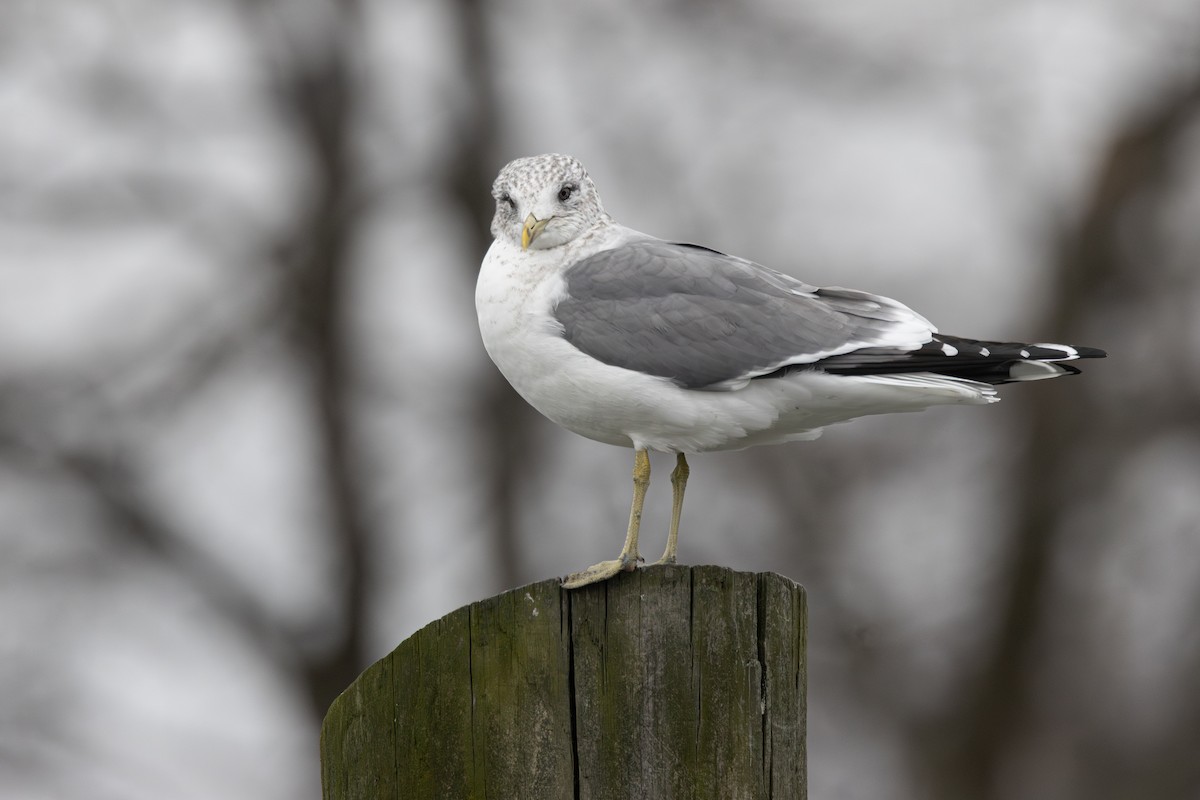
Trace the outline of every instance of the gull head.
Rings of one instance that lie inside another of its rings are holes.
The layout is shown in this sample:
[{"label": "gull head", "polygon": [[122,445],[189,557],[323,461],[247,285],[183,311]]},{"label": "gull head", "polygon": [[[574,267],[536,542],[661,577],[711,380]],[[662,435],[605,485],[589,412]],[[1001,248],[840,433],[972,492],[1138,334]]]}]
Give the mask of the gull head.
[{"label": "gull head", "polygon": [[568,243],[595,225],[604,215],[595,186],[581,163],[573,157],[557,154],[547,154],[513,160],[501,170],[492,187],[497,209],[490,229],[495,238],[507,240],[524,249],[548,249]]}]

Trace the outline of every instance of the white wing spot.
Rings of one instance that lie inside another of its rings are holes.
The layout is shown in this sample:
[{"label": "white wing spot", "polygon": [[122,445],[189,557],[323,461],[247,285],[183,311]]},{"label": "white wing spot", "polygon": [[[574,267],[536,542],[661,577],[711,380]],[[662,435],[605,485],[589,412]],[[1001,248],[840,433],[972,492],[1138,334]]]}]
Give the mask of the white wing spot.
[{"label": "white wing spot", "polygon": [[1064,354],[1064,360],[1070,360],[1078,358],[1078,351],[1073,347],[1066,345],[1046,343],[1035,343],[1035,346],[1043,348],[1061,350]]},{"label": "white wing spot", "polygon": [[958,349],[951,345],[943,342],[941,349],[946,356],[950,357],[958,355]]},{"label": "white wing spot", "polygon": [[1021,349],[1020,352],[1021,357],[1025,358],[1029,358],[1031,354],[1030,353],[1027,349]]},{"label": "white wing spot", "polygon": [[991,354],[989,348],[985,347],[980,347],[980,354],[984,357],[990,357]]}]

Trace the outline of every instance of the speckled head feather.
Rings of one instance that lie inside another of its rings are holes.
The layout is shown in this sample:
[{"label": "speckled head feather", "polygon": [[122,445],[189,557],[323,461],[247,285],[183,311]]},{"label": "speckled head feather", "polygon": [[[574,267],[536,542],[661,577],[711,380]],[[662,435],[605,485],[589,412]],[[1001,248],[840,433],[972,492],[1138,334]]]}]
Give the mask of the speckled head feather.
[{"label": "speckled head feather", "polygon": [[493,196],[496,201],[496,212],[490,229],[494,237],[521,245],[523,228],[529,215],[546,224],[529,246],[533,249],[547,249],[571,241],[605,217],[595,185],[581,163],[573,157],[559,154],[545,154],[513,160],[503,168],[493,184]]}]

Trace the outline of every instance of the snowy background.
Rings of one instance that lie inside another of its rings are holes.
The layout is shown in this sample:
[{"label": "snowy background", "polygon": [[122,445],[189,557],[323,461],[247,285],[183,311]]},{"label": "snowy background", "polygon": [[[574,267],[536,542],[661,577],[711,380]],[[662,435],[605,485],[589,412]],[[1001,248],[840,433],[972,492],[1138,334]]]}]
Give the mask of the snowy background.
[{"label": "snowy background", "polygon": [[[1110,351],[1078,378],[1007,389],[1002,405],[872,419],[832,429],[817,443],[694,457],[680,550],[682,561],[780,572],[807,585],[810,602],[810,795],[815,798],[1200,798],[1200,22],[1195,0],[856,0],[844,3],[703,0],[572,4],[532,0],[12,0],[0,6],[0,696],[0,797],[19,799],[319,798],[317,735],[325,707],[359,672],[424,624],[470,601],[615,556],[628,514],[630,454],[563,433],[523,406],[485,358],[474,323],[473,280],[488,240],[491,179],[509,158],[551,151],[575,154],[588,166],[612,215],[629,226],[746,256],[815,283],[844,285],[898,297],[954,335],[1084,343]],[[659,456],[643,529],[649,554],[666,534],[669,459]]]}]

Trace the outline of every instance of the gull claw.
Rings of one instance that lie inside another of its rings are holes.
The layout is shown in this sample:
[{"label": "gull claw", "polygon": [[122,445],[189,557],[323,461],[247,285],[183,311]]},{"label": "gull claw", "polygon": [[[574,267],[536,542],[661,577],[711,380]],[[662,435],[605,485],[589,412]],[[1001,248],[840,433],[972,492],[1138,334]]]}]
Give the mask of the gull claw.
[{"label": "gull claw", "polygon": [[623,557],[616,559],[602,562],[588,567],[584,570],[566,576],[563,580],[562,587],[566,589],[574,589],[607,580],[615,576],[622,571],[633,571],[642,559],[638,557],[630,558]]}]

